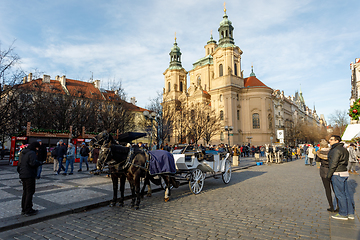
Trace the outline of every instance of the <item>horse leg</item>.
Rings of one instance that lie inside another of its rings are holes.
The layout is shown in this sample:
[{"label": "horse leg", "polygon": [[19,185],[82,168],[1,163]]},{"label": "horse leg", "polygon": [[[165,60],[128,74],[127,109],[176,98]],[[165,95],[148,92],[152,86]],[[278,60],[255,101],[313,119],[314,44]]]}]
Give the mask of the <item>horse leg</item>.
[{"label": "horse leg", "polygon": [[140,193],[140,173],[139,173],[137,174],[136,175],[135,180],[135,184],[136,200],[136,204],[135,208],[136,210],[139,209],[140,201],[141,198]]},{"label": "horse leg", "polygon": [[120,189],[121,197],[119,203],[119,204],[122,208],[124,205],[124,192],[125,188],[126,176],[125,174],[121,174],[120,177]]},{"label": "horse leg", "polygon": [[136,196],[135,193],[135,183],[133,177],[133,175],[132,174],[128,174],[127,178],[130,184],[130,186],[132,194],[132,199],[130,207],[133,208],[135,205]]},{"label": "horse leg", "polygon": [[113,198],[110,202],[110,207],[112,207],[116,205],[117,199],[118,183],[118,176],[116,174],[112,173],[111,176],[112,181],[113,185]]},{"label": "horse leg", "polygon": [[175,177],[170,177],[171,183],[175,188],[178,188],[180,186],[180,182],[178,181],[176,181]]},{"label": "horse leg", "polygon": [[167,176],[163,176],[163,178],[166,184],[165,192],[164,201],[167,202],[169,201],[169,198],[171,194],[171,191],[169,177]]}]

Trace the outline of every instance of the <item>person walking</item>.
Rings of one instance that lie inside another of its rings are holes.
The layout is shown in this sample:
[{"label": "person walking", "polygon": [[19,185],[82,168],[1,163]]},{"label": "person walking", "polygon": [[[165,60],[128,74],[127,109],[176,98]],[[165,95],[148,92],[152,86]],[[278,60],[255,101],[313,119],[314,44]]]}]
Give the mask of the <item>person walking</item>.
[{"label": "person walking", "polygon": [[310,166],[313,166],[313,162],[315,155],[315,150],[311,144],[310,145],[307,150],[307,153],[309,161]]},{"label": "person walking", "polygon": [[23,186],[23,192],[21,204],[22,211],[21,214],[27,216],[29,216],[37,214],[38,210],[33,209],[33,204],[32,199],[35,192],[35,179],[37,175],[37,168],[42,164],[39,160],[38,162],[36,152],[40,146],[38,142],[32,142],[28,147],[21,151],[18,164],[17,170]]},{"label": "person walking", "polygon": [[66,175],[68,170],[69,164],[71,167],[71,172],[68,174],[70,175],[74,174],[73,173],[75,157],[75,149],[72,143],[69,143],[68,146],[66,156],[66,167],[64,172],[63,175]]},{"label": "person walking", "polygon": [[334,210],[334,205],[332,200],[332,196],[331,189],[333,189],[333,187],[331,183],[331,181],[327,176],[329,169],[329,165],[328,154],[330,150],[328,143],[324,138],[320,142],[320,147],[316,154],[315,161],[320,164],[320,175],[325,191],[328,203],[329,203],[329,208],[326,210],[332,212],[336,212],[335,208]]},{"label": "person walking", "polygon": [[62,140],[59,140],[59,146],[57,150],[57,157],[59,164],[58,171],[57,169],[56,175],[58,175],[64,167],[62,166],[62,162],[64,158],[65,156],[66,158],[67,149],[65,143],[64,144]]},{"label": "person walking", "polygon": [[350,174],[354,174],[358,175],[358,173],[357,173],[355,168],[357,161],[357,156],[355,148],[355,144],[351,143],[348,149],[349,155],[349,162],[348,171]]},{"label": "person walking", "polygon": [[87,168],[87,172],[89,169],[88,158],[90,150],[89,149],[86,145],[85,143],[82,143],[80,151],[80,163],[78,172],[81,172],[82,170],[82,164],[84,160],[85,163]]},{"label": "person walking", "polygon": [[308,146],[306,143],[303,147],[303,152],[305,159],[305,165],[308,165],[308,157],[307,152]]},{"label": "person walking", "polygon": [[54,164],[53,168],[54,172],[57,172],[59,164],[57,158],[57,151],[59,146],[59,142],[57,142],[57,144],[51,152],[51,156],[53,157],[53,164]]},{"label": "person walking", "polygon": [[332,135],[329,140],[331,148],[328,154],[329,164],[329,170],[327,176],[331,180],[335,194],[338,200],[339,213],[333,216],[331,218],[342,220],[354,219],[354,204],[351,198],[348,187],[348,182],[347,182],[349,175],[347,168],[348,163],[349,159],[349,152],[342,146],[345,144],[341,143],[341,137],[337,135]]},{"label": "person walking", "polygon": [[[43,143],[42,145],[42,140],[41,141],[40,139],[36,141],[38,142],[40,146],[39,145],[39,150],[37,151],[38,159],[40,162],[45,163],[47,158],[47,150],[45,145]],[[43,165],[40,165],[37,170],[37,177],[35,178],[39,179],[41,178],[42,166]]]}]

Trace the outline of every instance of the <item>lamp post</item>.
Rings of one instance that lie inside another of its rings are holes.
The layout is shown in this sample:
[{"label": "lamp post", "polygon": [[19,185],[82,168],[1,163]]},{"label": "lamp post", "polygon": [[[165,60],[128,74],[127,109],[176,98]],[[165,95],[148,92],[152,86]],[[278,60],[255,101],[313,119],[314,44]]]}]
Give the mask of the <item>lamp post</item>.
[{"label": "lamp post", "polygon": [[224,127],[225,131],[229,132],[228,133],[228,147],[230,147],[230,140],[229,135],[230,137],[230,131],[234,130],[233,129],[233,127],[231,126],[226,126]]},{"label": "lamp post", "polygon": [[149,111],[144,111],[143,114],[146,120],[148,120],[148,118],[151,122],[150,137],[149,151],[150,149],[151,151],[152,143],[152,136],[153,122],[154,118],[155,120],[156,114],[157,113],[153,112],[149,113]]}]

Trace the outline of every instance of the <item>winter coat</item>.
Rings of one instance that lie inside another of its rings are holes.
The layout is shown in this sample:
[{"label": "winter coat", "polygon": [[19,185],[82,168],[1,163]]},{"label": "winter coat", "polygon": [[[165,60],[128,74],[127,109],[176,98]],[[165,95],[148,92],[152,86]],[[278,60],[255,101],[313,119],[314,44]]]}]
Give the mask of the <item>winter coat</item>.
[{"label": "winter coat", "polygon": [[314,148],[313,147],[309,147],[307,150],[308,159],[309,158],[314,158],[315,157],[313,151]]},{"label": "winter coat", "polygon": [[75,159],[75,149],[72,145],[72,147],[69,147],[67,150],[66,158],[69,160]]},{"label": "winter coat", "polygon": [[88,157],[90,151],[88,147],[86,146],[82,146],[84,147],[81,147],[80,151],[80,155],[83,157]]},{"label": "winter coat", "polygon": [[17,171],[18,171],[20,180],[21,179],[32,178],[36,178],[37,174],[37,167],[43,164],[39,160],[38,162],[36,152],[33,150],[28,149],[24,149],[20,154],[19,159]]},{"label": "winter coat", "polygon": [[37,150],[38,155],[37,153],[38,157],[38,161],[42,162],[46,161],[47,157],[47,149],[45,145],[43,144],[41,144],[38,151]]},{"label": "winter coat", "polygon": [[343,147],[344,143],[336,143],[332,145],[330,150],[328,154],[329,164],[329,171],[327,175],[327,178],[331,178],[334,172],[343,172],[347,171],[347,167],[349,159],[349,152]]},{"label": "winter coat", "polygon": [[67,151],[67,147],[64,145],[62,145],[58,147],[57,150],[57,155],[58,159],[59,157],[63,157],[66,156]]},{"label": "winter coat", "polygon": [[351,145],[348,149],[349,155],[349,162],[357,162],[357,159],[355,150]]}]

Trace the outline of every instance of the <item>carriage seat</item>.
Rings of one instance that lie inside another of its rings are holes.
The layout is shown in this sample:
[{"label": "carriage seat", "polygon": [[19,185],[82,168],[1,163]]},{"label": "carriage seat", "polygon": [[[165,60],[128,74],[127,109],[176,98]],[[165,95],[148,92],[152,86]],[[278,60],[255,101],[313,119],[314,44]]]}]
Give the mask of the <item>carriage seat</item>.
[{"label": "carriage seat", "polygon": [[204,161],[202,160],[210,161],[214,161],[214,155],[212,154],[207,153],[203,155],[201,155],[199,156],[198,161]]}]

